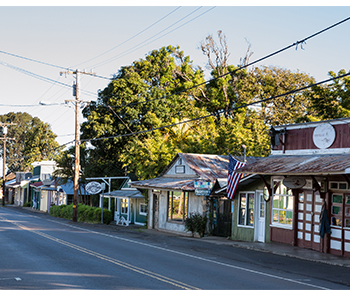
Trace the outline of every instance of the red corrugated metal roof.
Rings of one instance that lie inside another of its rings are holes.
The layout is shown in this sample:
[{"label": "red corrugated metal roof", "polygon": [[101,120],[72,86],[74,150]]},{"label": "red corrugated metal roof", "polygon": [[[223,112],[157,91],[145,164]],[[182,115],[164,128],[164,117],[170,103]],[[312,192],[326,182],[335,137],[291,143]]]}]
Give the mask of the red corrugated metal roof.
[{"label": "red corrugated metal roof", "polygon": [[43,185],[43,182],[41,181],[37,182],[35,182],[31,184],[30,185],[30,186],[35,187],[37,187]]},{"label": "red corrugated metal roof", "polygon": [[261,159],[258,161],[247,165],[236,171],[239,172],[253,174],[278,175],[282,175],[286,174],[291,175],[301,175],[299,174],[308,175],[324,175],[345,174],[350,173],[350,154],[335,154],[333,155],[310,155],[284,156],[274,155]]}]

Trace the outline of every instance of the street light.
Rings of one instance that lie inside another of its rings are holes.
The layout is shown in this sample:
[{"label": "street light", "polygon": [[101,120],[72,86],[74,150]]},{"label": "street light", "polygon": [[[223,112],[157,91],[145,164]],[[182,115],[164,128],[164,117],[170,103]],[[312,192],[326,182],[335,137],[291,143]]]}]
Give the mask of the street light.
[{"label": "street light", "polygon": [[0,123],[0,127],[1,125],[3,128],[3,133],[4,137],[0,138],[0,139],[4,140],[3,145],[3,189],[2,202],[2,206],[5,206],[5,192],[6,186],[5,188],[5,183],[6,175],[5,177],[6,163],[6,144],[7,140],[15,140],[15,138],[10,138],[6,137],[7,135],[7,126],[14,125],[18,125],[15,123]]}]

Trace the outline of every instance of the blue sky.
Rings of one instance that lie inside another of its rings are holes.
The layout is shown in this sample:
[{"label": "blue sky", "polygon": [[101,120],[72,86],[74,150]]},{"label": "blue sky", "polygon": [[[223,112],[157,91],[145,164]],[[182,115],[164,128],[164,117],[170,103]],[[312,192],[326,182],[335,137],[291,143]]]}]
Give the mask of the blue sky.
[{"label": "blue sky", "polygon": [[[62,103],[68,99],[73,99],[71,86],[74,80],[72,75],[60,76],[61,67],[89,71],[93,69],[98,76],[110,77],[123,66],[131,64],[135,60],[143,58],[152,50],[168,45],[177,45],[193,60],[193,64],[205,68],[207,59],[198,48],[201,41],[210,34],[215,35],[219,29],[226,35],[230,54],[230,63],[236,65],[245,54],[249,42],[253,53],[250,60],[254,61],[311,35],[350,16],[350,6],[341,6],[345,1],[336,2],[329,6],[213,6],[214,1],[192,1],[193,7],[180,2],[176,5],[186,6],[157,6],[156,2],[151,6],[138,6],[136,2],[130,2],[129,6],[0,6],[0,100],[0,114],[16,111],[27,112],[50,124],[52,129],[58,136],[57,141],[61,144],[74,140],[74,108],[62,105],[54,106],[38,106],[39,101]],[[319,81],[327,79],[329,70],[337,72],[341,69],[350,70],[350,21],[346,22],[307,41],[303,48],[292,48],[255,65],[270,65],[308,73]],[[88,93],[80,95],[82,100],[96,100],[97,91],[106,87],[109,80],[84,75],[80,81],[82,88]],[[13,54],[49,64],[45,65],[12,56],[5,53]],[[42,77],[67,84],[67,87],[43,81]],[[31,105],[31,107],[17,107],[23,105]],[[197,6],[196,2],[206,6]],[[220,1],[214,5],[221,5]],[[295,3],[309,3],[304,1]]]}]

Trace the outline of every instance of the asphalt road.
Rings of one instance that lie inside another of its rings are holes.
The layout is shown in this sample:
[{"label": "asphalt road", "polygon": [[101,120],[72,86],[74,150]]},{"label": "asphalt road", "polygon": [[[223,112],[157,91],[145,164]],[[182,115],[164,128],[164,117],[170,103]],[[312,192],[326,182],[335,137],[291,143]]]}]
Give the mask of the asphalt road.
[{"label": "asphalt road", "polygon": [[204,242],[197,238],[180,237],[151,230],[135,230],[122,227],[84,224],[69,221],[52,217],[46,214],[30,212],[25,210],[11,207],[0,207],[0,289],[350,289],[349,268],[315,263],[261,252]]}]

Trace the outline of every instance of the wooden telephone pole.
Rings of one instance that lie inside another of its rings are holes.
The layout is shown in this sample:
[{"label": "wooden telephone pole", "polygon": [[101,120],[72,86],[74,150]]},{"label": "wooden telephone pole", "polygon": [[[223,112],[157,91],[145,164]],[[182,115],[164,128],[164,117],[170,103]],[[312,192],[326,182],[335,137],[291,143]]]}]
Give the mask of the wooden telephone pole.
[{"label": "wooden telephone pole", "polygon": [[5,172],[6,166],[6,144],[7,140],[15,140],[15,138],[10,138],[6,137],[7,135],[7,126],[16,125],[18,124],[14,123],[0,123],[0,127],[1,125],[3,128],[3,133],[4,137],[1,137],[0,140],[3,140],[3,187],[2,202],[2,206],[5,206],[5,188],[6,170]]},{"label": "wooden telephone pole", "polygon": [[74,71],[61,72],[60,74],[76,74],[76,83],[73,87],[73,96],[76,96],[75,100],[65,100],[66,103],[71,102],[75,102],[75,156],[74,177],[73,182],[74,186],[73,207],[73,216],[72,221],[77,223],[78,215],[78,201],[79,179],[80,156],[80,139],[79,116],[79,104],[87,101],[79,101],[79,74],[88,74],[93,75],[94,73],[81,72],[78,70]]}]

